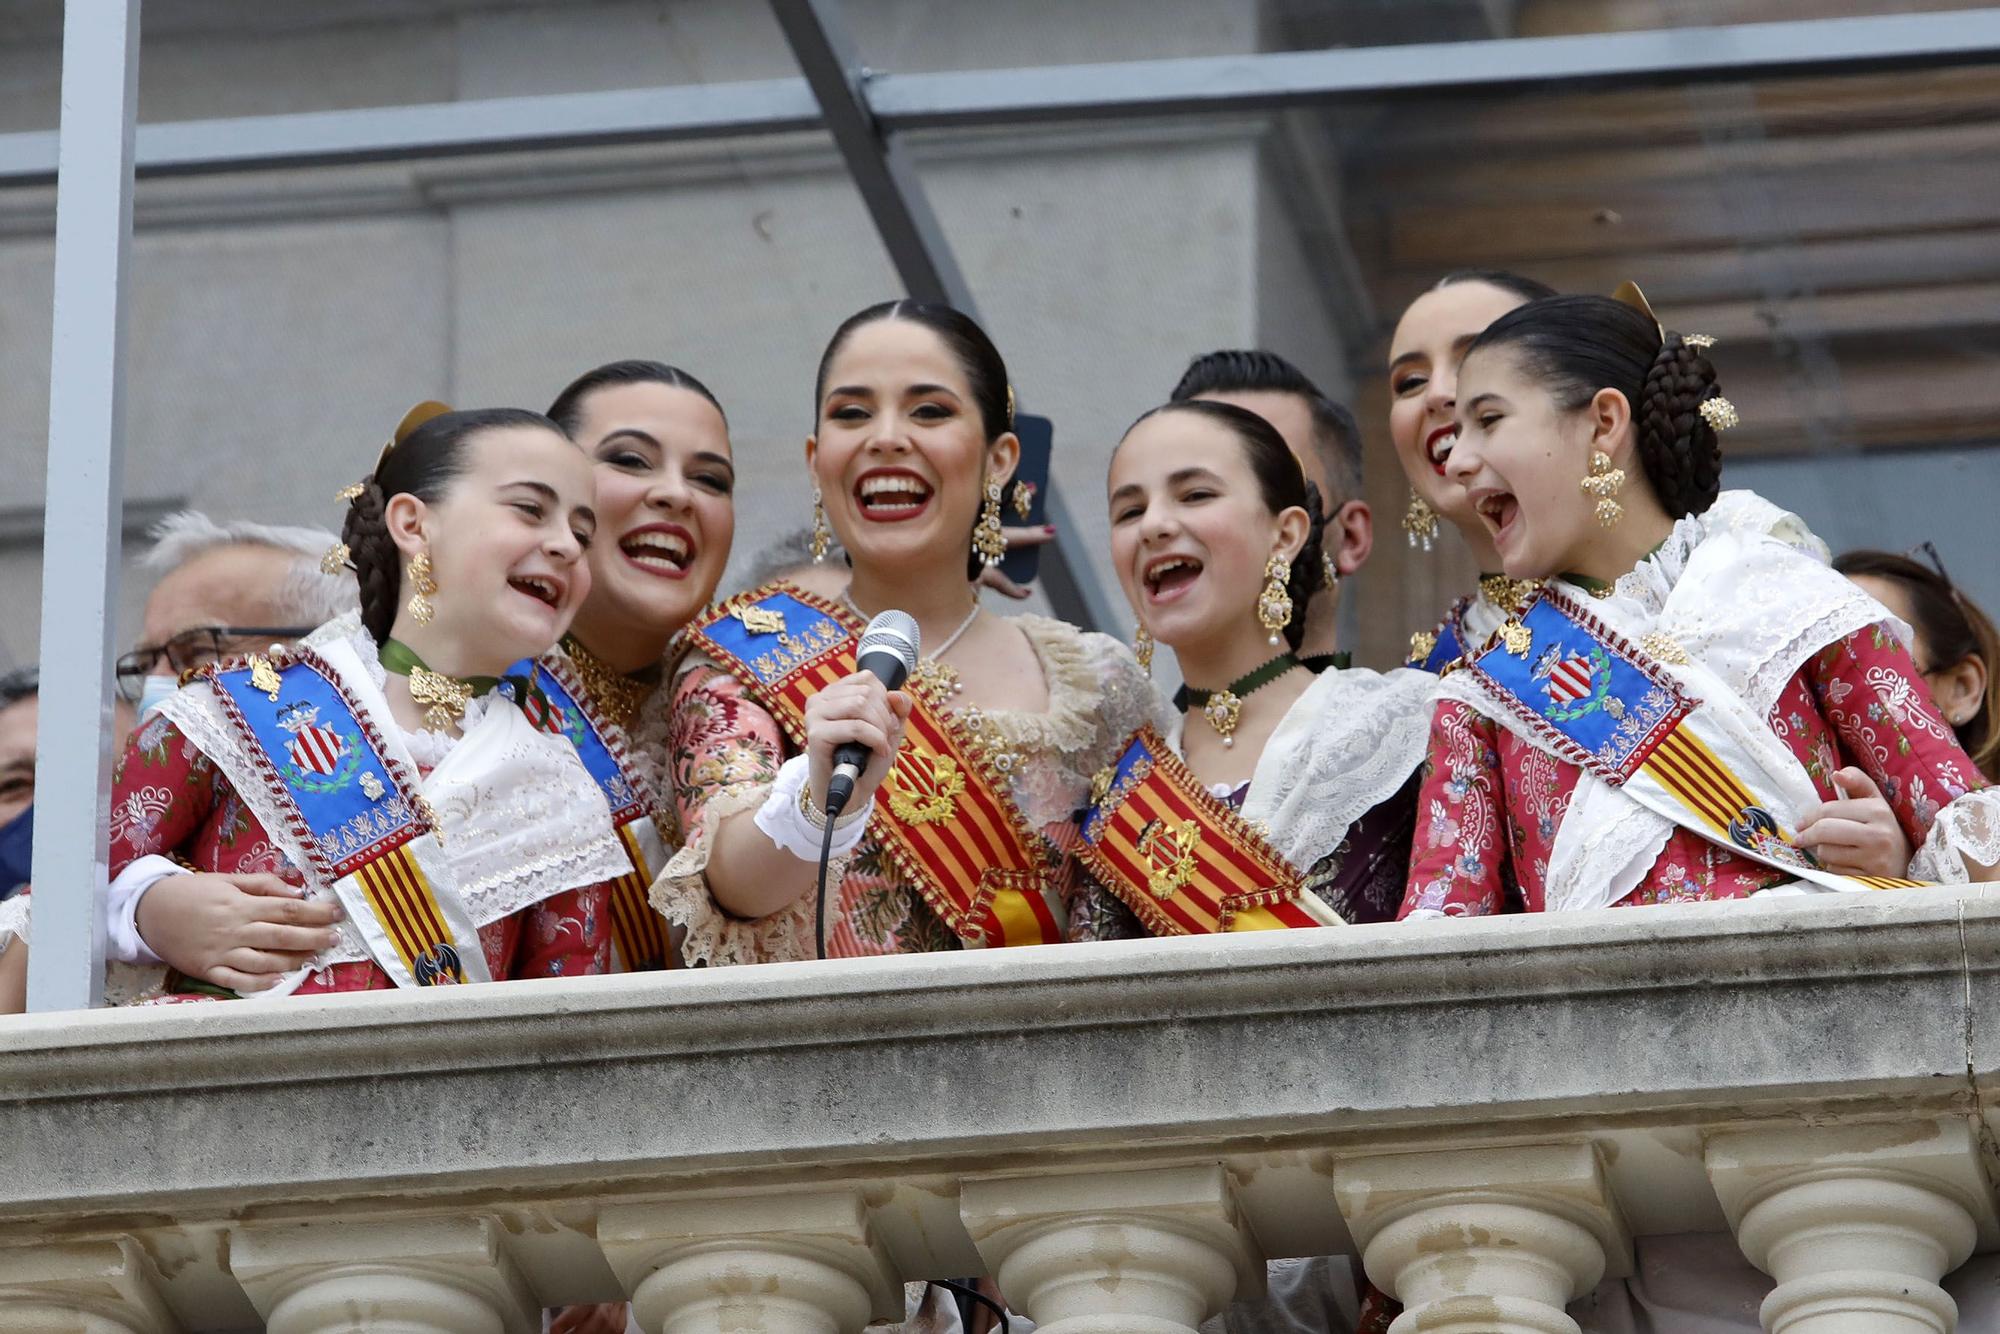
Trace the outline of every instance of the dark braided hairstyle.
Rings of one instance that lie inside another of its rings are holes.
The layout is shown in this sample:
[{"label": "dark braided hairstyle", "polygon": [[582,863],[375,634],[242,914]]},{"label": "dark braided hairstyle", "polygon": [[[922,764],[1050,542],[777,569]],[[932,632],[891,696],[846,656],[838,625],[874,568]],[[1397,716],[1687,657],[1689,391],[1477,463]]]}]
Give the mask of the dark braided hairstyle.
[{"label": "dark braided hairstyle", "polygon": [[386,526],[385,508],[395,495],[410,494],[431,504],[440,500],[466,468],[465,450],[472,437],[485,430],[534,426],[559,435],[564,433],[548,417],[523,409],[497,408],[444,412],[425,421],[394,442],[352,500],[341,531],[359,583],[362,624],[378,644],[388,640],[401,596],[402,556]]},{"label": "dark braided hairstyle", "polygon": [[[1014,405],[1006,366],[996,346],[976,321],[949,305],[903,298],[872,305],[843,321],[829,340],[817,369],[814,395],[815,427],[825,399],[831,363],[840,350],[861,327],[887,320],[902,320],[917,324],[937,335],[963,371],[988,444],[1013,429]],[[968,545],[967,579],[977,579],[984,568],[976,549]]]},{"label": "dark braided hairstyle", "polygon": [[1500,317],[1474,340],[1466,355],[1494,347],[1513,347],[1529,373],[1547,385],[1564,411],[1580,410],[1604,387],[1620,391],[1631,406],[1639,462],[1661,505],[1671,517],[1705,512],[1720,493],[1721,452],[1717,434],[1700,412],[1701,403],[1720,395],[1715,369],[1704,351],[1670,330],[1664,333],[1650,316],[1613,298],[1591,295],[1563,295],[1534,300]]},{"label": "dark braided hairstyle", "polygon": [[1307,538],[1292,560],[1286,592],[1292,603],[1292,614],[1283,632],[1293,652],[1301,646],[1310,599],[1326,584],[1322,554],[1326,520],[1317,486],[1306,480],[1297,459],[1278,432],[1263,417],[1234,405],[1206,399],[1190,399],[1161,405],[1143,414],[1128,428],[1126,435],[1146,420],[1168,413],[1186,414],[1204,418],[1224,427],[1238,438],[1259,488],[1261,499],[1273,515],[1294,507],[1305,509],[1310,521]]}]

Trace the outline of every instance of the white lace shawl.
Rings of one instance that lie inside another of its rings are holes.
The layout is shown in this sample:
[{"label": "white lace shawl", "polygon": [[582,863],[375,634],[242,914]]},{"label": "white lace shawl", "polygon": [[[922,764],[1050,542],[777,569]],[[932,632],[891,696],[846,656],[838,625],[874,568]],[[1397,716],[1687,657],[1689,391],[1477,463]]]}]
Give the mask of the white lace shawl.
[{"label": "white lace shawl", "polygon": [[[1082,631],[1065,622],[1030,614],[1010,618],[1021,630],[1040,661],[1049,696],[1046,710],[984,711],[992,737],[1020,757],[1009,775],[1010,791],[1030,825],[1038,830],[1068,820],[1086,798],[1091,780],[1144,723],[1164,728],[1173,716],[1165,700],[1139,668],[1129,648],[1110,636]],[[772,786],[768,782],[722,790],[708,800],[697,825],[652,886],[651,901],[686,936],[683,952],[688,962],[721,965],[813,958],[815,947],[813,895],[807,894],[767,917],[750,920],[733,917],[720,908],[708,891],[705,875],[717,828],[731,816],[760,808]],[[702,667],[723,670],[697,652],[682,664],[681,673]],[[844,878],[848,863],[838,858],[829,870],[829,886]]]},{"label": "white lace shawl", "polygon": [[[1868,625],[1889,621],[1900,635],[1909,633],[1876,602],[1825,564],[1826,549],[1800,520],[1748,491],[1725,492],[1707,513],[1682,518],[1661,548],[1617,581],[1609,595],[1591,605],[1603,619],[1633,643],[1652,631],[1670,636],[1759,719],[1765,717],[1788,681],[1818,649]],[[1587,772],[1580,777],[1551,850],[1544,900],[1549,911],[1589,909],[1615,903],[1639,883],[1658,857],[1675,826]],[[1459,699],[1540,749],[1543,741],[1465,671],[1443,680],[1439,697]],[[2000,809],[1938,819],[1973,844],[1988,830],[2000,844]],[[1963,881],[1968,874],[1960,862],[1954,875],[1931,846],[1939,837],[1936,828],[1911,870],[1912,877]],[[1568,595],[1590,605],[1589,594],[1557,580]]]},{"label": "white lace shawl", "polygon": [[1256,763],[1241,815],[1267,832],[1272,844],[1294,867],[1304,872],[1335,850],[1357,820],[1401,789],[1425,758],[1437,676],[1413,669],[1397,669],[1386,673],[1352,668],[1323,671],[1285,714]]},{"label": "white lace shawl", "polygon": [[[630,865],[612,827],[601,792],[567,741],[536,730],[517,707],[493,694],[474,701],[466,711],[462,736],[400,728],[381,690],[386,679],[374,642],[352,613],[323,626],[305,641],[327,662],[372,720],[390,756],[416,775],[418,756],[433,766],[419,786],[439,818],[440,849],[474,925],[482,927],[562,892],[615,878]],[[310,898],[332,897],[332,887],[318,883],[311,861],[263,784],[250,776],[249,749],[210,690],[197,688],[177,692],[164,708],[192,743],[219,765],[272,839],[307,877]],[[314,960],[314,968],[370,957],[357,929],[343,921],[340,943]]]},{"label": "white lace shawl", "polygon": [[30,895],[22,893],[0,902],[0,954],[3,954],[16,936],[25,939],[29,936],[30,906]]}]

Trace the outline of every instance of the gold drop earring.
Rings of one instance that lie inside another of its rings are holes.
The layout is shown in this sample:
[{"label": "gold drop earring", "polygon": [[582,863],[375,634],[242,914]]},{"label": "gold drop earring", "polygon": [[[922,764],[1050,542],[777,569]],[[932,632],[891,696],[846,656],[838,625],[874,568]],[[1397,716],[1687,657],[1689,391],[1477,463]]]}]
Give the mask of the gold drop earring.
[{"label": "gold drop earring", "polygon": [[812,526],[809,548],[812,561],[815,565],[823,564],[831,543],[831,533],[825,512],[820,488],[815,481],[812,492]]},{"label": "gold drop earring", "polygon": [[1156,644],[1149,630],[1142,624],[1135,628],[1133,639],[1133,647],[1136,660],[1150,678]]},{"label": "gold drop earring", "polygon": [[1602,450],[1593,450],[1590,457],[1589,472],[1579,483],[1581,489],[1586,495],[1596,497],[1595,515],[1600,526],[1607,528],[1614,526],[1622,516],[1623,508],[1616,498],[1622,489],[1626,475],[1623,469],[1613,467],[1610,456]]},{"label": "gold drop earring", "polygon": [[427,552],[420,552],[411,559],[408,569],[408,578],[412,592],[407,608],[414,622],[421,626],[429,625],[434,618],[434,606],[429,597],[440,590],[433,577],[431,560]]},{"label": "gold drop earring", "polygon": [[1438,515],[1432,506],[1420,495],[1412,489],[1408,507],[1402,521],[1411,548],[1430,552],[1438,532]]},{"label": "gold drop earring", "polygon": [[984,488],[984,501],[974,535],[974,546],[984,567],[990,568],[1000,563],[1007,551],[1007,540],[1002,527],[1000,511],[1002,488],[998,480],[988,478]]},{"label": "gold drop earring", "polygon": [[1266,571],[1267,581],[1258,599],[1256,611],[1259,622],[1269,633],[1268,643],[1274,648],[1281,644],[1281,633],[1292,619],[1293,603],[1287,591],[1287,585],[1290,575],[1290,562],[1281,555],[1273,554],[1267,562]]}]

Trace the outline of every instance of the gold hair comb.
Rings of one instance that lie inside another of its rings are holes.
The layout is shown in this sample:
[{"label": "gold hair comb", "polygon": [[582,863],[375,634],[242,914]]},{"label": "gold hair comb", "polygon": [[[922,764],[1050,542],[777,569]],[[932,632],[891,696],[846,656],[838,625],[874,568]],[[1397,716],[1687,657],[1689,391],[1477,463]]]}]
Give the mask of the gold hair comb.
[{"label": "gold hair comb", "polygon": [[1664,342],[1664,328],[1638,285],[1630,280],[1620,284],[1611,295],[1612,299],[1627,305],[1643,314],[1653,322],[1660,337]]}]

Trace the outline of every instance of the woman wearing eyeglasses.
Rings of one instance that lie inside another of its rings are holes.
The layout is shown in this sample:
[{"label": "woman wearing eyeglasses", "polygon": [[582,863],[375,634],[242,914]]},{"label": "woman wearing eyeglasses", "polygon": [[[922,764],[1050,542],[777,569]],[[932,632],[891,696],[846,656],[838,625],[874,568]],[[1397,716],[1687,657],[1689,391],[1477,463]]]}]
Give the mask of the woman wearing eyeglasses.
[{"label": "woman wearing eyeglasses", "polygon": [[1929,556],[1931,566],[1904,555],[1869,549],[1846,552],[1834,562],[1835,567],[1913,629],[1912,654],[1939,710],[1971,757],[1989,781],[2000,781],[2000,633],[1986,613],[1953,584],[1937,560],[1935,549],[1928,541],[1916,549]]}]

